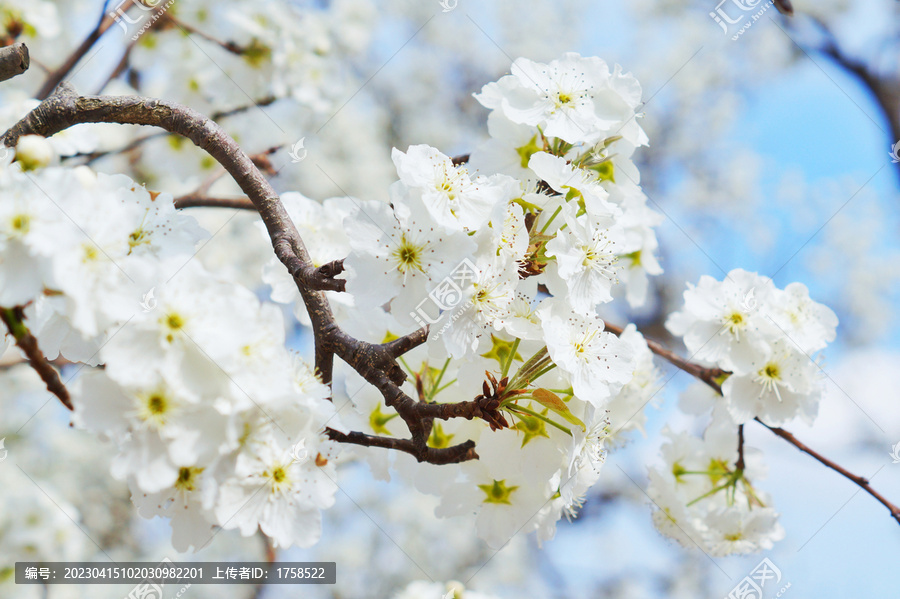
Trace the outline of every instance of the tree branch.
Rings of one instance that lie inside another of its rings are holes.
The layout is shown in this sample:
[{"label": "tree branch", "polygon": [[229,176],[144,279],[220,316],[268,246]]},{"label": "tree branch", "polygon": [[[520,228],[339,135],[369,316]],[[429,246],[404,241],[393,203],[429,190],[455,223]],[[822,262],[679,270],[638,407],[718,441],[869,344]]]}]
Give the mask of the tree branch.
[{"label": "tree branch", "polygon": [[34,134],[50,136],[76,124],[100,122],[157,126],[189,139],[219,162],[247,195],[266,225],[275,253],[293,276],[309,313],[315,341],[315,367],[323,381],[331,384],[334,356],[339,356],[382,393],[386,405],[394,407],[407,424],[412,438],[401,440],[354,435],[346,435],[347,442],[376,447],[389,447],[410,453],[419,459],[440,463],[451,463],[477,458],[472,441],[440,450],[426,446],[434,418],[446,419],[460,417],[471,419],[483,416],[482,405],[476,401],[447,404],[420,403],[408,397],[399,387],[408,378],[395,359],[427,339],[427,330],[420,330],[387,344],[373,344],[353,338],[339,328],[322,290],[343,291],[344,281],[334,277],[343,271],[343,261],[335,261],[317,268],[313,266],[306,248],[279,198],[257,166],[215,122],[189,108],[176,103],[134,96],[111,97],[101,96],[80,96],[65,82],[54,93],[0,138],[6,146],[14,146],[21,135]]},{"label": "tree branch", "polygon": [[[665,348],[658,342],[651,339],[646,339],[647,345],[653,353],[665,359],[679,368],[704,382],[721,394],[721,390],[718,380],[726,373],[720,369],[707,367],[688,361],[677,354]],[[605,323],[605,330],[618,336],[622,334],[623,328],[609,323]]]},{"label": "tree branch", "polygon": [[794,446],[800,451],[809,455],[830,469],[834,470],[853,482],[878,501],[888,509],[895,520],[900,524],[900,508],[889,501],[872,487],[867,479],[861,476],[855,474],[814,450],[800,441],[791,433],[781,428],[769,426],[758,419],[755,420],[775,434]]},{"label": "tree branch", "polygon": [[197,207],[213,207],[239,209],[255,211],[256,208],[252,201],[245,197],[237,198],[221,198],[211,197],[192,193],[174,199],[175,208],[179,209]]},{"label": "tree branch", "polygon": [[94,28],[83,41],[67,58],[60,66],[48,75],[35,97],[42,100],[47,98],[77,64],[87,53],[97,41],[109,28],[116,21],[108,14],[104,13]]},{"label": "tree branch", "polygon": [[[861,476],[855,474],[819,453],[800,441],[791,433],[781,428],[769,426],[757,418],[757,422],[801,451],[809,455],[827,467],[835,471],[856,484],[882,504],[888,508],[893,518],[900,524],[900,508],[889,501],[882,495],[871,487],[868,480]],[[677,367],[701,380],[721,395],[722,391],[720,385],[716,379],[726,373],[718,369],[711,369],[688,361],[684,359],[651,340],[647,340],[648,345],[653,353],[665,359]],[[743,464],[743,425],[739,429],[739,464]],[[605,329],[617,335],[622,333],[622,328],[607,324]]]},{"label": "tree branch", "polygon": [[[77,124],[88,123],[118,123],[156,126],[185,137],[216,159],[234,179],[251,200],[262,218],[270,237],[277,257],[288,269],[292,276],[309,289],[332,288],[334,283],[321,281],[295,226],[290,219],[277,194],[252,161],[240,148],[215,122],[191,109],[177,103],[134,96],[78,96],[67,83],[62,83],[53,94],[3,135],[2,140],[5,145],[14,147],[20,135],[37,134],[47,137]],[[330,313],[330,309],[322,296],[318,296],[312,300],[317,309]]]},{"label": "tree branch", "polygon": [[420,462],[426,462],[438,465],[452,464],[477,459],[478,455],[475,451],[475,442],[470,440],[454,446],[443,448],[421,447],[415,444],[413,440],[374,436],[355,431],[347,434],[328,428],[326,432],[330,439],[340,442],[359,445],[367,447],[378,447],[400,451],[413,455]]},{"label": "tree branch", "polygon": [[0,82],[8,80],[25,72],[30,67],[30,61],[28,49],[25,44],[20,42],[0,49]]},{"label": "tree branch", "polygon": [[[869,65],[848,55],[840,45],[834,33],[825,22],[818,18],[810,16],[810,20],[819,28],[824,40],[819,46],[811,46],[811,50],[820,53],[856,79],[864,87],[870,91],[883,115],[887,121],[890,129],[890,144],[900,141],[900,82],[895,78],[883,76],[877,72]],[[900,164],[898,162],[896,172],[900,176]]]},{"label": "tree branch", "polygon": [[40,351],[37,340],[24,324],[20,309],[1,308],[0,317],[15,340],[16,345],[22,350],[31,366],[38,374],[50,392],[59,398],[62,404],[71,411],[75,410],[67,389],[60,379],[58,373]]}]

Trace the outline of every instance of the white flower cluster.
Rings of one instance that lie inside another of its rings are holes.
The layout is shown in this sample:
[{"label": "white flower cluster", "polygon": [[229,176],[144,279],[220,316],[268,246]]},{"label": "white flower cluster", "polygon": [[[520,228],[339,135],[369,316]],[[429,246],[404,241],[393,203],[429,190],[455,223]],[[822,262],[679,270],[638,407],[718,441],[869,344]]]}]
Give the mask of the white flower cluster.
[{"label": "white flower cluster", "polygon": [[[134,67],[143,73],[146,94],[178,100],[205,112],[245,105],[268,98],[289,98],[308,108],[320,113],[331,108],[335,100],[330,94],[343,94],[342,55],[352,54],[367,45],[374,8],[368,0],[341,0],[324,9],[308,6],[302,8],[286,0],[229,0],[225,2],[198,2],[183,6],[176,3],[165,12],[176,19],[176,23],[163,22],[140,36],[130,56]],[[153,17],[154,11],[146,11],[146,15],[138,13],[139,22],[115,29],[116,33],[130,36]]]},{"label": "white flower cluster", "polygon": [[[399,359],[408,376],[402,391],[424,403],[476,402],[481,418],[433,421],[426,444],[440,450],[472,439],[480,459],[449,465],[421,464],[408,454],[358,446],[348,446],[382,480],[396,473],[439,501],[434,512],[440,517],[474,516],[479,537],[498,549],[520,531],[551,539],[561,516],[573,516],[598,478],[607,453],[645,423],[644,409],[659,389],[650,347],[633,324],[615,336],[597,314],[599,308],[622,296],[635,307],[647,299],[647,276],[660,273],[654,228],[662,218],[648,208],[631,155],[648,141],[637,121],[641,90],[635,79],[598,59],[569,54],[546,65],[519,58],[509,74],[475,96],[487,108],[490,137],[465,163],[421,144],[392,154],[399,180],[389,187],[390,203],[336,197],[320,203],[292,191],[281,196],[317,267],[344,258],[347,293],[328,292],[338,325],[356,338],[383,344],[428,324],[428,340]],[[279,546],[314,544],[321,534],[321,511],[334,504],[337,447],[323,436],[325,426],[385,437],[408,438],[405,423],[357,373],[337,363],[333,398],[308,365],[288,353],[281,310],[232,280],[222,280],[192,260],[206,232],[191,218],[175,211],[170,195],[149,192],[124,175],[102,176],[85,167],[59,168],[45,140],[25,137],[0,172],[0,306],[35,334],[46,355],[97,366],[72,383],[76,424],[116,443],[113,475],[127,482],[141,515],[170,517],[177,550],[200,549],[211,541],[216,528],[265,533]],[[677,537],[676,529],[716,555],[764,549],[782,534],[766,497],[751,484],[762,472],[752,450],[738,451],[737,425],[755,417],[775,426],[795,416],[814,417],[819,391],[812,355],[834,338],[836,318],[798,283],[778,291],[767,278],[735,270],[721,284],[708,277],[685,293],[686,306],[666,323],[699,362],[722,369],[724,400],[703,440],[677,435],[665,449],[667,470],[650,474],[659,527]],[[275,259],[261,273],[275,303],[294,303],[298,320],[310,324],[294,282]]]},{"label": "white flower cluster", "polygon": [[698,547],[711,556],[752,553],[772,548],[774,542],[781,540],[785,534],[768,495],[753,485],[765,474],[765,466],[758,451],[745,447],[743,451],[744,464],[742,469],[738,467],[738,435],[728,415],[722,412],[715,417],[702,438],[685,433],[668,432],[669,440],[662,448],[665,469],[650,468],[649,472],[650,484],[647,491],[656,508],[652,516],[658,530],[688,548]]},{"label": "white flower cluster", "polygon": [[262,528],[280,546],[313,544],[320,535],[320,510],[331,506],[335,489],[334,445],[320,437],[325,423],[341,429],[327,390],[307,365],[287,352],[283,316],[275,306],[261,303],[249,289],[217,278],[192,260],[197,241],[207,235],[191,217],[175,212],[171,196],[151,193],[124,175],[99,175],[87,168],[38,167],[23,158],[23,147],[31,157],[35,139],[17,147],[16,162],[4,159],[0,176],[0,307],[21,307],[25,322],[47,355],[106,367],[87,372],[72,384],[76,424],[114,441],[120,451],[113,464],[113,474],[131,485],[134,500],[143,516],[170,516],[177,549],[199,548],[211,541],[214,527],[239,528],[247,536]]},{"label": "white flower cluster", "polygon": [[[346,255],[347,293],[331,295],[341,326],[359,338],[380,343],[430,324],[428,343],[404,356],[408,394],[439,403],[469,401],[480,394],[495,398],[499,416],[492,420],[435,422],[428,444],[439,449],[473,438],[480,459],[459,465],[435,467],[376,449],[354,448],[380,478],[388,478],[392,464],[421,490],[441,497],[438,516],[477,514],[478,534],[496,548],[517,532],[538,530],[541,539],[551,538],[561,515],[572,515],[598,477],[610,440],[643,425],[643,409],[656,389],[657,374],[644,338],[631,325],[620,338],[607,331],[595,308],[612,300],[616,284],[623,280],[631,303],[644,302],[647,275],[661,272],[654,256],[658,215],[648,209],[630,155],[647,140],[635,119],[641,89],[632,76],[610,71],[601,60],[571,54],[546,66],[519,59],[511,75],[487,86],[477,98],[490,109],[491,139],[463,166],[433,147],[419,145],[392,153],[399,179],[390,188],[390,202],[333,200],[321,204],[294,193],[283,196],[288,210],[310,247],[317,266]],[[349,428],[383,436],[408,436],[402,422],[373,389],[348,372],[344,389],[355,410],[343,420]],[[300,318],[304,307],[289,278],[273,263],[264,276],[278,302],[294,301]]]},{"label": "white flower cluster", "polygon": [[663,447],[665,470],[651,469],[649,494],[658,508],[653,518],[660,531],[687,546],[698,546],[711,555],[721,556],[768,549],[785,535],[768,496],[753,485],[765,472],[757,451],[741,446],[735,426],[756,418],[771,426],[779,426],[799,416],[810,425],[815,417],[822,392],[820,369],[812,356],[835,338],[837,318],[830,309],[811,300],[806,286],[794,282],[781,291],[767,278],[736,268],[721,282],[704,275],[696,287],[688,285],[683,311],[672,313],[665,326],[674,334],[681,336],[693,360],[723,370],[722,397],[699,381],[687,389],[682,399],[683,411],[699,415],[712,409],[712,421],[702,439],[685,433],[671,434],[669,443]]},{"label": "white flower cluster", "polygon": [[838,319],[829,308],[810,299],[808,290],[802,283],[791,283],[783,290],[777,289],[769,278],[737,269],[730,272],[722,283],[704,275],[697,287],[689,286],[684,295],[684,310],[671,314],[665,326],[674,334],[682,337],[692,359],[730,372],[722,387],[725,405],[735,423],[742,424],[755,417],[772,426],[779,426],[799,416],[811,424],[816,415],[822,391],[819,368],[813,356],[835,338]]}]

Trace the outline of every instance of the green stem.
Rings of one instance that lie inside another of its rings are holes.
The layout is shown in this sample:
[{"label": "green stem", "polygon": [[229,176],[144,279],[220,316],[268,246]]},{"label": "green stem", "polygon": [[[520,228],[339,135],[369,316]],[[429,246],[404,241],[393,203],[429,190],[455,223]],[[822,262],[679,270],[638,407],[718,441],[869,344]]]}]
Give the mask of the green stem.
[{"label": "green stem", "polygon": [[562,207],[560,205],[551,216],[549,220],[545,224],[539,233],[543,235],[549,226],[561,211]]},{"label": "green stem", "polygon": [[28,329],[23,322],[19,318],[14,309],[2,308],[3,313],[9,327],[10,332],[17,341],[20,340],[29,333]]},{"label": "green stem", "polygon": [[686,504],[689,507],[693,505],[703,499],[707,497],[711,496],[736,484],[737,479],[732,476],[731,475],[726,483],[707,492]]},{"label": "green stem", "polygon": [[531,380],[531,382],[535,381],[542,376],[556,367],[556,364],[551,361],[549,365],[545,368],[540,371],[536,374],[535,374]]},{"label": "green stem", "polygon": [[403,365],[411,376],[415,376],[415,373],[407,363],[403,356],[399,356],[398,359],[402,365]]},{"label": "green stem", "polygon": [[[553,362],[548,356],[544,355],[538,360],[522,366],[507,386],[508,389],[518,389],[523,388],[529,384],[534,378],[535,373],[545,368],[547,365]],[[546,352],[546,348],[542,351]]]},{"label": "green stem", "polygon": [[450,362],[449,357],[445,362],[445,363],[434,382],[430,393],[428,396],[428,400],[432,400],[437,393],[441,381],[447,369]]},{"label": "green stem", "polygon": [[453,379],[453,380],[449,382],[435,391],[432,397],[433,397],[439,394],[439,393],[447,388],[453,384],[457,381],[457,379]]},{"label": "green stem", "polygon": [[517,412],[524,413],[537,418],[572,436],[571,430],[555,422],[547,417],[528,408],[517,405],[506,405],[505,409],[512,412]]},{"label": "green stem", "polygon": [[520,343],[520,339],[516,338],[513,344],[508,358],[503,366],[501,375],[501,379],[506,377],[513,362],[517,351],[517,349]]}]

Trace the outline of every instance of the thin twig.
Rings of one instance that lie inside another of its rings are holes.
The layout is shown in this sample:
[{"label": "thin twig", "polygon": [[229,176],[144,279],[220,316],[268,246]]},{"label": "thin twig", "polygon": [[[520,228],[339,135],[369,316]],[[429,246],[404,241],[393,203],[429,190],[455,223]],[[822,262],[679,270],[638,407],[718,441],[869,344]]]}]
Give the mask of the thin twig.
[{"label": "thin twig", "polygon": [[470,440],[457,445],[445,448],[419,447],[410,439],[398,439],[387,437],[369,435],[359,432],[352,432],[347,434],[328,428],[326,432],[331,440],[368,447],[377,447],[391,449],[404,452],[414,456],[418,461],[441,465],[446,464],[458,463],[478,458],[475,448],[475,442]]},{"label": "thin twig", "polygon": [[888,500],[871,486],[869,480],[864,477],[855,474],[814,450],[799,440],[791,433],[781,428],[769,426],[758,419],[755,420],[762,425],[801,451],[809,455],[827,467],[839,473],[857,485],[887,508],[895,520],[900,524],[900,508]]},{"label": "thin twig", "polygon": [[[707,367],[697,364],[685,359],[674,352],[667,349],[658,342],[651,339],[645,339],[649,348],[653,353],[662,357],[682,370],[703,381],[721,394],[721,387],[717,381],[726,373],[720,369]],[[622,334],[623,328],[609,323],[605,323],[605,330],[618,336]]]},{"label": "thin twig", "polygon": [[48,75],[35,97],[42,100],[48,97],[65,78],[69,73],[77,64],[90,50],[97,41],[109,28],[116,20],[108,14],[104,13],[94,28],[83,41],[67,58],[58,68],[54,70]]},{"label": "thin twig", "polygon": [[[871,487],[868,480],[851,472],[800,441],[791,433],[781,428],[769,426],[757,418],[755,420],[802,452],[806,453],[827,467],[835,471],[856,484],[882,504],[889,509],[892,517],[900,523],[900,508],[889,501],[882,495]],[[684,359],[651,340],[647,340],[648,345],[652,352],[668,361],[679,368],[701,380],[721,395],[722,391],[720,385],[715,379],[726,373],[716,369],[712,369],[692,363]],[[620,334],[622,329],[613,325],[607,325],[607,330],[616,334]],[[743,425],[739,428],[740,448],[743,448]],[[743,450],[739,455],[739,465],[743,463]],[[720,373],[714,376],[714,372]]]},{"label": "thin twig", "polygon": [[213,207],[239,209],[255,211],[256,209],[252,201],[245,197],[239,198],[220,198],[196,195],[192,193],[175,199],[174,202],[175,207],[179,209],[197,207]]},{"label": "thin twig", "polygon": [[62,382],[57,371],[48,361],[40,350],[37,340],[24,324],[21,310],[2,308],[0,312],[0,317],[15,340],[16,345],[22,350],[31,366],[37,373],[45,384],[48,390],[59,399],[64,406],[72,412],[74,408],[68,390]]}]

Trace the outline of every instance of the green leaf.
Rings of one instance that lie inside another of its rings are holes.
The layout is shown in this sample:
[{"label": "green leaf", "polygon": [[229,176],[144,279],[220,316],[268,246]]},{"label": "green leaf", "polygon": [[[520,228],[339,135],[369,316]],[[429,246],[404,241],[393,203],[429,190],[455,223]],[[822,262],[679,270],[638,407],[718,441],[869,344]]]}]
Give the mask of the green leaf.
[{"label": "green leaf", "polygon": [[532,393],[532,399],[561,416],[567,421],[581,427],[582,431],[586,430],[584,423],[569,410],[568,406],[561,398],[551,391],[543,388],[537,388]]}]

